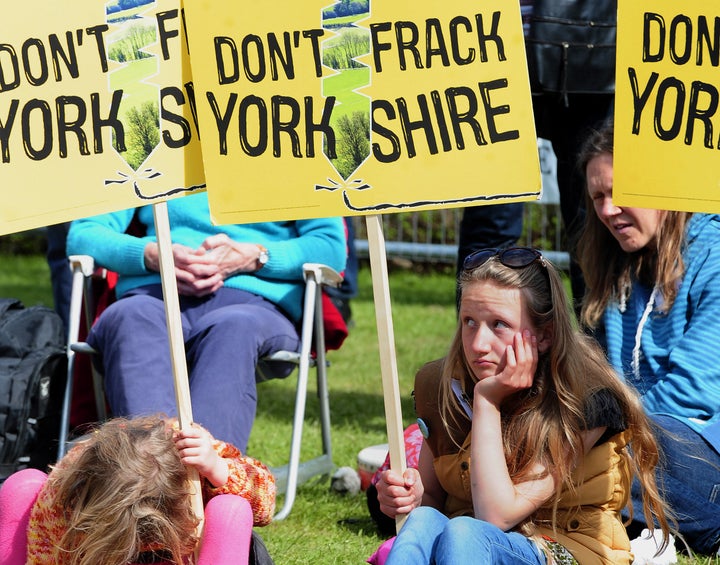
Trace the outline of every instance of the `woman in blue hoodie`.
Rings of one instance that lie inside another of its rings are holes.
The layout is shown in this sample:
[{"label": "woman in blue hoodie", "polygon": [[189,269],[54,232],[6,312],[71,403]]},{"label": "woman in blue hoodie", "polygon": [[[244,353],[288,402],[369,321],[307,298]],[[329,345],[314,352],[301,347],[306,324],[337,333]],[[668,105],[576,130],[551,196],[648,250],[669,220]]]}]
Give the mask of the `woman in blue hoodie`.
[{"label": "woman in blue hoodie", "polygon": [[[588,139],[581,154],[579,164],[586,176],[587,215],[584,229],[578,243],[578,255],[587,286],[581,317],[583,324],[594,332],[619,374],[639,391],[646,411],[659,427],[659,437],[666,460],[658,483],[664,484],[666,499],[675,512],[680,532],[693,550],[705,554],[715,554],[720,546],[720,362],[714,361],[712,352],[720,340],[720,216],[716,215],[616,206],[612,199],[613,177],[613,128],[608,124]],[[637,494],[633,492],[634,520],[641,525],[644,518]]]}]

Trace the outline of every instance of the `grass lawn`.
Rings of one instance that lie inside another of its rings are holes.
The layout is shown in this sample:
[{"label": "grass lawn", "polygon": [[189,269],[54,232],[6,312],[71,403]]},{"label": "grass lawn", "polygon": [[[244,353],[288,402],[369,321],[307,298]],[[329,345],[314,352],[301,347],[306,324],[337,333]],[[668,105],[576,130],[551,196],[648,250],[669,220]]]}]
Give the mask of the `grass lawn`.
[{"label": "grass lawn", "polygon": [[[346,342],[340,350],[329,353],[329,382],[333,432],[332,441],[333,457],[337,466],[356,467],[358,452],[365,447],[386,442],[386,433],[378,348],[370,271],[366,268],[360,270],[359,295],[352,303],[354,325]],[[337,495],[329,490],[329,480],[321,479],[300,486],[293,509],[286,520],[258,529],[277,565],[308,564],[362,564],[381,541],[369,516],[363,494],[354,497]],[[411,394],[414,373],[424,362],[444,355],[455,324],[454,283],[450,275],[428,274],[419,275],[406,271],[394,271],[389,275],[398,369],[405,425],[413,422]],[[249,454],[261,459],[271,466],[285,464],[289,444],[295,380],[294,375],[285,380],[260,384],[258,413],[248,449]],[[0,257],[0,296],[21,298],[28,305],[39,303],[52,304],[48,270],[43,258]],[[303,454],[310,457],[320,452],[320,443],[314,383],[310,384]],[[718,559],[700,558],[694,561],[681,557],[678,563],[720,565]]]},{"label": "grass lawn", "polygon": [[[356,467],[358,452],[364,447],[387,442],[376,326],[369,270],[361,270],[359,296],[352,303],[355,325],[341,350],[330,353],[329,382],[333,431],[333,457],[336,465]],[[261,532],[278,563],[362,563],[381,541],[368,514],[364,496],[344,497],[329,492],[327,481],[301,486],[292,512],[285,521],[272,524]],[[391,275],[391,292],[402,405],[405,426],[414,420],[411,394],[414,372],[426,361],[443,355],[455,323],[453,279],[436,275],[421,277],[399,272]],[[289,416],[293,401],[292,381],[263,383],[259,392],[258,418],[251,436],[249,450],[272,465],[278,464],[265,442],[270,429],[280,430],[281,437],[288,437],[291,430]],[[319,424],[314,414],[317,403],[313,395],[309,398],[310,430],[305,432],[305,441],[319,453]],[[280,451],[281,463],[286,456],[285,451]],[[276,406],[282,402],[285,407],[279,411]],[[283,412],[289,415],[278,419],[278,414]]]},{"label": "grass lawn", "polygon": [[49,269],[44,257],[34,257],[1,255],[0,260],[1,267],[0,272],[0,297],[7,298],[20,298],[25,306],[41,305],[52,306],[53,302],[50,281]]}]

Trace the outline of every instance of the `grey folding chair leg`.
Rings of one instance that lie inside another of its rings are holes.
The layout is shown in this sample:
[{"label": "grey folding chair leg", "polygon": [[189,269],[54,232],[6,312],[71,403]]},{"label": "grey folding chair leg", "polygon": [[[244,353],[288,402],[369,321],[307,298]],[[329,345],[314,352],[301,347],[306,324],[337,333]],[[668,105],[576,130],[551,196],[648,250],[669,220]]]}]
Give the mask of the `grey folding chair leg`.
[{"label": "grey folding chair leg", "polygon": [[67,348],[67,379],[62,408],[59,436],[58,455],[58,461],[65,455],[67,448],[67,439],[69,435],[69,426],[71,405],[73,389],[73,381],[75,358],[76,353],[71,346],[78,341],[81,313],[81,308],[83,301],[83,294],[85,282],[92,273],[94,267],[92,258],[85,256],[72,256],[68,267],[72,270],[72,281]]},{"label": "grey folding chair leg", "polygon": [[[322,305],[322,295],[318,292],[316,296],[315,307],[315,334],[314,334],[316,354],[317,380],[322,438],[323,452],[326,462],[323,468],[327,473],[331,473],[334,467],[332,457],[330,412],[329,395],[327,376],[327,370],[328,364],[326,359],[325,338]],[[337,286],[343,280],[339,275],[325,266],[314,264],[305,264],[305,271],[313,270],[315,278],[323,284]]]},{"label": "grey folding chair leg", "polygon": [[315,333],[317,380],[317,391],[319,399],[319,405],[322,439],[323,453],[327,460],[325,469],[329,474],[333,469],[331,439],[329,393],[327,378],[327,370],[328,364],[326,358],[324,326],[322,314],[322,295],[318,293],[315,306]]},{"label": "grey folding chair leg", "polygon": [[[329,401],[326,374],[327,365],[325,356],[321,285],[324,281],[324,270],[321,265],[307,264],[304,267],[306,283],[303,323],[301,333],[301,348],[298,375],[298,380],[289,462],[285,468],[273,469],[281,492],[285,493],[283,506],[275,515],[274,520],[282,520],[289,515],[295,500],[298,483],[306,482],[310,477],[331,473],[334,467],[331,450]],[[300,463],[302,438],[309,372],[311,364],[311,351],[314,342],[317,358],[316,365],[318,373],[318,393],[320,397],[323,454],[306,462]]]},{"label": "grey folding chair leg", "polygon": [[[95,270],[94,259],[86,255],[73,255],[68,258],[72,276],[71,301],[70,305],[67,349],[68,366],[67,371],[67,381],[61,415],[58,452],[58,460],[66,454],[70,428],[70,416],[73,388],[73,382],[76,353],[92,355],[98,354],[89,345],[83,342],[78,342],[81,317],[81,307],[84,308],[86,328],[89,332],[95,312],[95,306],[91,297],[92,291],[92,276]],[[91,363],[94,391],[98,418],[101,422],[107,419],[107,415],[102,378]]]}]

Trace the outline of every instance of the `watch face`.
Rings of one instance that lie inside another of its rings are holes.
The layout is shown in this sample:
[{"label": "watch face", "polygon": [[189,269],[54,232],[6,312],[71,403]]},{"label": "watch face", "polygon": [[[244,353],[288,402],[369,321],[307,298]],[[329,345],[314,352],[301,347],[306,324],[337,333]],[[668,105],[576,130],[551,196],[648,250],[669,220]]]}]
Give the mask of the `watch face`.
[{"label": "watch face", "polygon": [[262,265],[265,265],[268,261],[269,260],[269,256],[267,251],[261,250],[258,258],[258,262]]}]

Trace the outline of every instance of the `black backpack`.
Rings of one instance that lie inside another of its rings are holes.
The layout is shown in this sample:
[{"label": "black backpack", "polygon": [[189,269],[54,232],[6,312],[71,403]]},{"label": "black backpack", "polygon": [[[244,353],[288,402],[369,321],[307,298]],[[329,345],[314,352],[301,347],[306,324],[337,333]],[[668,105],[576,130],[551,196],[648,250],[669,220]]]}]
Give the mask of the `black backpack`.
[{"label": "black backpack", "polygon": [[30,467],[45,470],[57,457],[58,437],[67,372],[67,359],[65,345],[65,332],[62,321],[56,312],[44,306],[26,307],[17,299],[0,299],[0,482],[17,470]]}]

